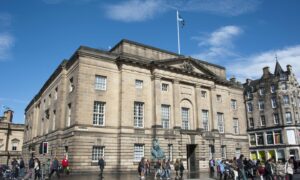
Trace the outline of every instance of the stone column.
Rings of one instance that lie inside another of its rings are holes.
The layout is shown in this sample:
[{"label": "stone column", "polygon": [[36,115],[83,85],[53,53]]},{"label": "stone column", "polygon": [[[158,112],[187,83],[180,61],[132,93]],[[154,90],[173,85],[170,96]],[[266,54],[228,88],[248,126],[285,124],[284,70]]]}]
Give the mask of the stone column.
[{"label": "stone column", "polygon": [[177,80],[173,80],[173,118],[174,116],[173,121],[174,128],[175,127],[181,127],[181,115],[180,111],[181,113],[180,104],[180,96],[179,81]]},{"label": "stone column", "polygon": [[210,93],[210,103],[211,107],[210,108],[211,116],[210,120],[211,118],[210,126],[211,124],[211,129],[214,130],[214,129],[218,129],[217,126],[217,118],[216,120],[217,116],[216,115],[217,113],[214,107],[214,106],[216,102],[216,88],[214,85],[212,88],[211,86]]},{"label": "stone column", "polygon": [[200,97],[201,95],[200,90],[200,86],[201,85],[197,84],[195,86],[195,107],[194,105],[195,110],[194,108],[195,114],[194,112],[195,116],[195,121],[194,125],[195,125],[194,129],[198,129],[201,128],[201,123],[199,122],[202,122],[201,117],[199,114],[200,110],[198,108],[200,104]]},{"label": "stone column", "polygon": [[154,116],[155,121],[154,125],[157,126],[161,127],[162,126],[161,117],[161,77],[155,75],[153,78],[154,84],[154,101],[153,105],[154,113],[153,118]]}]

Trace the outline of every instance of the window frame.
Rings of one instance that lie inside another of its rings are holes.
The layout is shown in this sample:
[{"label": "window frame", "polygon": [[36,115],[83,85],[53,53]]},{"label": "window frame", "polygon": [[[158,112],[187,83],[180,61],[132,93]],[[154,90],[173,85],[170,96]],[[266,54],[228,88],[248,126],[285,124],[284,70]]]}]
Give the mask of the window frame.
[{"label": "window frame", "polygon": [[[170,105],[162,104],[161,107],[161,118],[162,128],[165,129],[169,129],[170,127]],[[165,113],[164,110],[167,110]]]},{"label": "window frame", "polygon": [[[92,149],[92,160],[93,162],[97,162],[99,159],[99,157],[103,157],[105,153],[105,146],[93,146]],[[97,150],[97,152],[94,151]]]},{"label": "window frame", "polygon": [[[93,125],[96,126],[105,126],[106,112],[105,114],[106,110],[106,102],[100,101],[94,101],[93,112]],[[101,121],[101,116],[102,118],[102,124],[100,123]]]},{"label": "window frame", "polygon": [[[100,91],[106,91],[107,89],[107,76],[97,75],[95,75],[94,88],[95,90]],[[102,80],[104,81],[101,81]]]},{"label": "window frame", "polygon": [[[143,144],[134,144],[133,159],[134,162],[138,162],[140,161],[143,156],[144,158],[145,150],[145,145]],[[141,154],[138,154],[139,153]]]},{"label": "window frame", "polygon": [[135,81],[135,88],[138,89],[143,89],[143,80],[137,79]]},{"label": "window frame", "polygon": [[144,122],[145,110],[145,106],[144,102],[135,101],[134,104],[134,115],[133,113],[134,121],[134,128],[144,128]]}]

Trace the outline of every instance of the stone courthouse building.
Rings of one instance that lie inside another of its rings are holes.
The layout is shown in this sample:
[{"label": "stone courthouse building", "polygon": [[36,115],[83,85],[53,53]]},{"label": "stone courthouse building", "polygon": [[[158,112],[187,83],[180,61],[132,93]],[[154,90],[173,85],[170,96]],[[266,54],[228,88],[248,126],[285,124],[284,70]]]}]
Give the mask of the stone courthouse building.
[{"label": "stone courthouse building", "polygon": [[175,53],[127,40],[122,40],[109,51],[102,50],[81,46],[69,60],[64,60],[57,68],[26,108],[26,127],[23,151],[28,155],[33,152],[38,158],[40,143],[45,142],[47,148],[45,158],[57,156],[60,160],[65,154],[69,158],[71,169],[75,171],[98,171],[97,161],[100,156],[104,156],[106,161],[106,170],[127,171],[136,171],[138,162],[143,156],[150,160],[153,144],[155,138],[168,159],[174,160],[178,158],[183,159],[189,170],[207,171],[209,158],[232,158],[241,154],[249,155],[249,148],[243,91],[243,87],[234,81],[227,81],[224,67],[188,57],[182,56]]},{"label": "stone courthouse building", "polygon": [[9,109],[8,109],[4,111],[3,116],[0,116],[0,164],[9,164],[10,166],[12,158],[17,158],[22,155],[23,136],[24,134],[24,124],[19,124],[13,123],[13,111]]},{"label": "stone courthouse building", "polygon": [[274,73],[269,72],[269,67],[265,67],[263,70],[263,74],[260,79],[252,80],[248,79],[244,85],[245,89],[245,96],[247,111],[248,127],[250,151],[252,159],[266,160],[272,157],[282,160],[286,160],[292,156],[299,160],[300,134],[300,121],[299,117],[300,109],[300,88],[295,76],[290,65],[287,65],[287,69],[285,72],[277,61]]}]

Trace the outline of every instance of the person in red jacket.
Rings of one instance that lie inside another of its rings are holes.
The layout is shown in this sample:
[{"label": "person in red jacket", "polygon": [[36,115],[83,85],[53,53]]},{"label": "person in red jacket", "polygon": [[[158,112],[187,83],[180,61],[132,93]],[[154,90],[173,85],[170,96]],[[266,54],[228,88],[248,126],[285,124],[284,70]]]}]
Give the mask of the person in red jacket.
[{"label": "person in red jacket", "polygon": [[66,155],[63,159],[61,165],[62,163],[63,172],[65,172],[68,176],[69,172],[69,163],[67,157],[66,159]]}]

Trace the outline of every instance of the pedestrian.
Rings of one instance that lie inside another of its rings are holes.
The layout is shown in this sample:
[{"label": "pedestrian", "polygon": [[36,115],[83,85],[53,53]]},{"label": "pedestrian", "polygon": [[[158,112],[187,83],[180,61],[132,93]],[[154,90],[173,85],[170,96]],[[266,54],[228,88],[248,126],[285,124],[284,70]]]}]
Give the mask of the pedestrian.
[{"label": "pedestrian", "polygon": [[294,168],[294,163],[292,158],[291,157],[288,161],[287,163],[286,161],[285,168],[286,180],[293,180]]},{"label": "pedestrian", "polygon": [[151,164],[149,160],[147,159],[145,163],[146,165],[146,175],[150,175],[150,170]]},{"label": "pedestrian", "polygon": [[180,165],[179,159],[176,159],[174,166],[176,174],[175,180],[176,179],[180,178],[179,177],[179,173]]},{"label": "pedestrian", "polygon": [[19,176],[22,177],[24,176],[25,169],[25,165],[24,161],[22,157],[20,157],[19,162]]},{"label": "pedestrian", "polygon": [[167,179],[170,179],[171,177],[171,163],[169,158],[168,161],[166,163],[166,175]]},{"label": "pedestrian", "polygon": [[247,180],[245,173],[245,171],[244,167],[245,167],[243,162],[244,156],[242,153],[237,161],[237,163],[239,171],[240,177],[241,175],[243,180]]},{"label": "pedestrian", "polygon": [[100,175],[99,173],[100,178],[103,178],[103,171],[105,167],[106,163],[105,164],[104,156],[100,157],[98,161],[98,165],[100,170]]},{"label": "pedestrian", "polygon": [[232,166],[232,170],[234,174],[234,180],[237,180],[238,178],[238,168],[237,161],[236,157],[234,157],[231,164]]},{"label": "pedestrian", "polygon": [[270,158],[270,159],[266,161],[265,166],[265,174],[266,180],[271,180],[275,179],[273,177],[274,171],[272,163],[273,163],[273,158]]},{"label": "pedestrian", "polygon": [[64,157],[61,164],[62,164],[63,172],[67,174],[68,176],[69,174],[69,162],[66,156],[64,156]]},{"label": "pedestrian", "polygon": [[215,169],[214,171],[215,163],[215,162],[213,158],[212,159],[211,158],[209,162],[210,172],[210,177],[213,177],[214,175],[214,173]]},{"label": "pedestrian", "polygon": [[41,168],[39,159],[37,158],[35,158],[34,163],[34,168],[35,176],[34,180],[38,179],[36,178],[40,179],[41,177],[41,173],[40,172]]},{"label": "pedestrian", "polygon": [[51,173],[49,175],[49,180],[54,172],[55,172],[57,177],[60,178],[59,167],[59,162],[56,156],[52,162],[51,166],[50,170],[51,168]]},{"label": "pedestrian", "polygon": [[145,177],[144,178],[145,170],[145,161],[144,157],[142,157],[138,165],[138,170],[140,179],[144,179]]},{"label": "pedestrian", "polygon": [[158,174],[161,178],[161,171],[162,167],[161,162],[160,160],[157,160],[155,167],[155,180],[157,177]]},{"label": "pedestrian", "polygon": [[11,163],[12,171],[14,179],[15,178],[19,177],[18,176],[18,171],[19,165],[17,160],[15,159],[17,158],[13,158],[12,162]]},{"label": "pedestrian", "polygon": [[280,160],[278,160],[276,164],[276,177],[277,179],[275,180],[285,180],[285,167],[284,163]]},{"label": "pedestrian", "polygon": [[181,180],[183,177],[183,173],[185,169],[183,163],[181,159],[180,161],[180,176]]},{"label": "pedestrian", "polygon": [[223,175],[225,170],[224,165],[224,161],[220,160],[217,161],[218,165],[218,171],[220,178],[220,180],[222,180]]},{"label": "pedestrian", "polygon": [[30,179],[32,179],[33,174],[34,170],[34,158],[33,153],[30,159],[29,158],[28,167],[28,171],[26,175],[25,175],[23,179],[25,180]]}]

